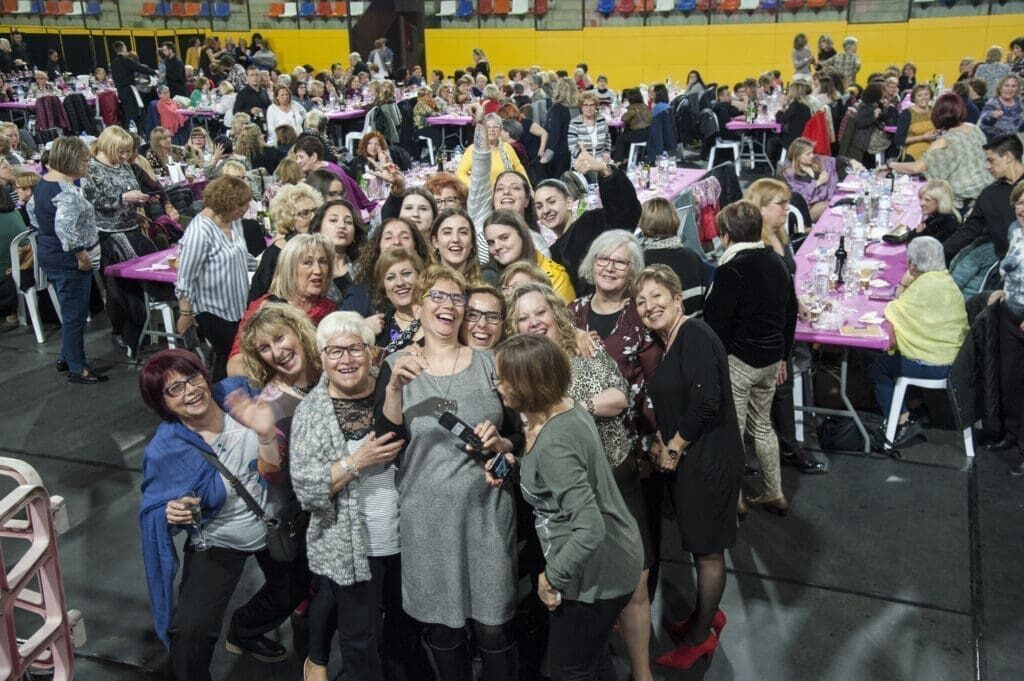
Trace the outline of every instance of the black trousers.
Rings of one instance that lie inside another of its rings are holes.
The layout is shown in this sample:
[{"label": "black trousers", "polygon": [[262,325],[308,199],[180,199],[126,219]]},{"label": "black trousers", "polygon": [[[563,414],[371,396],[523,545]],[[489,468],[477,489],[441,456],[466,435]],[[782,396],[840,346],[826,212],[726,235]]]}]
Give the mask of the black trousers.
[{"label": "black trousers", "polygon": [[558,609],[551,613],[548,648],[550,674],[553,681],[613,681],[617,679],[609,653],[608,642],[614,623],[633,594],[629,593],[615,599],[601,600],[591,604],[578,601],[564,600]]},{"label": "black trousers", "polygon": [[402,609],[401,563],[400,554],[385,557],[369,557],[371,580],[342,587],[325,577],[320,577],[318,590],[310,609],[310,635],[309,658],[317,664],[327,666],[333,634],[337,631],[340,650],[347,676],[352,679],[367,680],[418,678],[410,674],[413,658],[420,650],[419,636],[416,624]]},{"label": "black trousers", "polygon": [[1024,335],[1019,326],[1021,322],[1010,313],[1005,304],[1001,304],[998,311],[999,321],[1000,382],[1001,406],[1005,437],[1011,441],[1015,441],[1019,452],[1024,453],[1024,390],[1021,389],[1024,382]]},{"label": "black trousers", "polygon": [[793,389],[793,363],[791,359],[787,359],[787,377],[784,383],[776,387],[770,410],[771,420],[775,430],[781,451],[784,455],[790,455],[794,453],[797,447]]},{"label": "black trousers", "polygon": [[170,676],[177,681],[207,681],[211,679],[209,668],[216,643],[219,637],[226,608],[242,574],[247,560],[254,555],[266,579],[264,585],[232,615],[229,636],[236,641],[253,640],[274,629],[284,622],[308,592],[309,574],[304,555],[292,563],[279,563],[272,560],[267,550],[251,553],[215,547],[199,553],[186,547],[178,602],[170,630]]},{"label": "black trousers", "polygon": [[211,370],[214,382],[219,381],[226,377],[226,368],[229,354],[239,326],[239,322],[234,322],[223,319],[210,313],[203,312],[196,315],[196,319],[200,334],[209,341],[213,348],[214,354]]}]

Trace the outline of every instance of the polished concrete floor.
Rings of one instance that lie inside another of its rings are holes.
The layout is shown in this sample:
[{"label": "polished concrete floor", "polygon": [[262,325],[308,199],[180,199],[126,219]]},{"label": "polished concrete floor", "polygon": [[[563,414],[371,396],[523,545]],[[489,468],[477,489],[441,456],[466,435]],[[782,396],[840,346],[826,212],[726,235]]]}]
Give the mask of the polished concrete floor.
[{"label": "polished concrete floor", "polygon": [[[655,670],[655,678],[754,681],[966,681],[970,679],[1009,681],[1024,678],[1024,652],[1020,643],[1024,589],[1021,582],[1024,481],[1006,477],[1010,456],[979,449],[973,467],[967,466],[954,432],[931,428],[927,442],[905,449],[903,460],[832,454],[827,475],[800,476],[784,468],[784,485],[794,507],[785,519],[754,511],[740,530],[738,546],[728,554],[728,581],[722,607],[730,620],[711,664],[702,662],[685,674]],[[0,456],[23,459],[38,469],[51,493],[66,497],[72,528],[58,539],[68,606],[83,611],[89,640],[78,652],[76,678],[85,681],[161,678],[166,653],[152,631],[140,551],[137,519],[142,449],[157,423],[138,398],[135,370],[112,345],[102,313],[88,326],[87,353],[96,365],[110,365],[111,382],[97,386],[70,385],[52,368],[59,346],[59,328],[48,325],[46,342],[38,345],[27,328],[0,328]],[[669,532],[665,538],[662,583],[654,610],[654,623],[686,614],[693,592],[692,563]],[[219,647],[213,665],[214,679],[301,679],[301,659],[270,665],[231,656]],[[252,569],[235,592],[238,602],[258,585]],[[672,645],[659,625],[652,645],[658,654]],[[291,627],[285,624],[278,634],[289,645]],[[629,676],[620,658],[620,679]]]}]

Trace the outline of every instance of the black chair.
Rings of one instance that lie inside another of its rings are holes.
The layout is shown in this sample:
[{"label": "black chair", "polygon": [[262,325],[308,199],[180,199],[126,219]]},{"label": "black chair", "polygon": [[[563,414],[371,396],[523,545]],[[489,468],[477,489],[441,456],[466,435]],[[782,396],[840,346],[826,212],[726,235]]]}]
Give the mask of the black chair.
[{"label": "black chair", "polygon": [[48,129],[36,130],[36,141],[41,146],[45,145],[53,141],[62,136],[62,132],[60,128],[46,128]]}]

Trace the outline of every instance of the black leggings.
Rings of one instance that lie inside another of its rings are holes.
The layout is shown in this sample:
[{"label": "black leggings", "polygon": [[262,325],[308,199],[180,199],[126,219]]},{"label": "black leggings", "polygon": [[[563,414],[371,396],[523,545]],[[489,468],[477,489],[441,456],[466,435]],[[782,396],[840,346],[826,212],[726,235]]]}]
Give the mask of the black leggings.
[{"label": "black leggings", "polygon": [[[495,625],[486,625],[470,619],[473,638],[478,648],[485,651],[501,651],[507,649],[513,642],[509,624]],[[453,649],[466,641],[466,630],[462,628],[452,628],[439,624],[428,624],[427,629],[427,638],[431,646],[442,649]]]},{"label": "black leggings", "polygon": [[550,674],[553,681],[615,681],[616,677],[608,649],[608,640],[615,622],[633,594],[627,594],[621,597],[588,603],[578,601],[564,600],[559,608],[550,615],[550,631],[548,643]]}]

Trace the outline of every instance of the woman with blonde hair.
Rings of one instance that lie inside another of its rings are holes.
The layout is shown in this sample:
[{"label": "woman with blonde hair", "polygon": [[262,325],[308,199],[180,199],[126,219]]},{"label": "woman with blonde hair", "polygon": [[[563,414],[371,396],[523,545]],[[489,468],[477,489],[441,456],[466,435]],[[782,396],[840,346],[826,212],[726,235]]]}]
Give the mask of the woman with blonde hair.
[{"label": "woman with blonde hair", "polygon": [[[104,129],[92,146],[93,158],[89,160],[89,172],[81,181],[83,195],[94,206],[100,238],[103,267],[155,252],[157,246],[139,229],[139,209],[149,201],[149,196],[141,190],[139,180],[128,161],[132,157],[134,141],[130,133],[118,126],[110,126]],[[106,281],[106,305],[114,335],[118,335],[131,356],[135,352],[145,320],[145,309],[142,282],[109,276]]]},{"label": "woman with blonde hair", "polygon": [[222,121],[224,128],[231,129],[234,116],[233,108],[237,95],[234,85],[229,80],[223,80],[217,88],[221,96],[219,100],[214,104],[214,110],[223,116]]},{"label": "woman with blonde hair", "polygon": [[931,236],[942,242],[950,236],[960,227],[961,217],[955,206],[954,196],[949,183],[944,180],[930,180],[921,187],[918,193],[921,211],[922,221],[907,233],[908,241],[923,236]]},{"label": "woman with blonde hair", "polygon": [[272,200],[269,207],[271,222],[274,228],[273,240],[261,256],[259,265],[253,277],[248,298],[250,303],[266,293],[270,288],[277,266],[278,259],[287,242],[294,234],[308,234],[314,215],[323,203],[323,198],[315,189],[303,183],[281,187]]},{"label": "woman with blonde hair", "polygon": [[552,283],[547,274],[538,266],[534,263],[521,260],[511,264],[502,271],[498,286],[499,290],[507,299],[521,286],[531,283],[536,283],[551,287]]},{"label": "woman with blonde hair", "polygon": [[798,137],[789,146],[786,159],[781,175],[793,192],[799,194],[806,202],[812,222],[816,222],[828,207],[829,203],[836,191],[838,183],[843,180],[850,169],[856,170],[864,168],[860,163],[843,157],[822,156],[814,153],[815,143],[808,138]]},{"label": "woman with blonde hair", "polygon": [[548,143],[544,154],[540,159],[548,178],[558,178],[570,167],[572,157],[576,151],[569,148],[569,130],[571,121],[578,111],[577,88],[572,80],[566,78],[558,81],[544,127],[548,134]]},{"label": "woman with blonde hair", "polygon": [[242,128],[236,138],[234,149],[235,153],[245,158],[253,169],[260,168],[264,169],[268,175],[272,174],[283,155],[276,147],[265,144],[263,134],[258,125],[250,124]]},{"label": "woman with blonde hair", "polygon": [[172,144],[172,133],[166,128],[159,126],[150,131],[149,148],[145,155],[156,174],[160,176],[168,176],[170,163],[181,161],[186,157],[186,150],[182,147]]},{"label": "woman with blonde hair", "polygon": [[268,205],[273,200],[282,187],[289,185],[296,185],[302,182],[304,178],[301,168],[294,159],[287,157],[281,160],[274,172],[274,181],[266,190],[263,199]]}]

